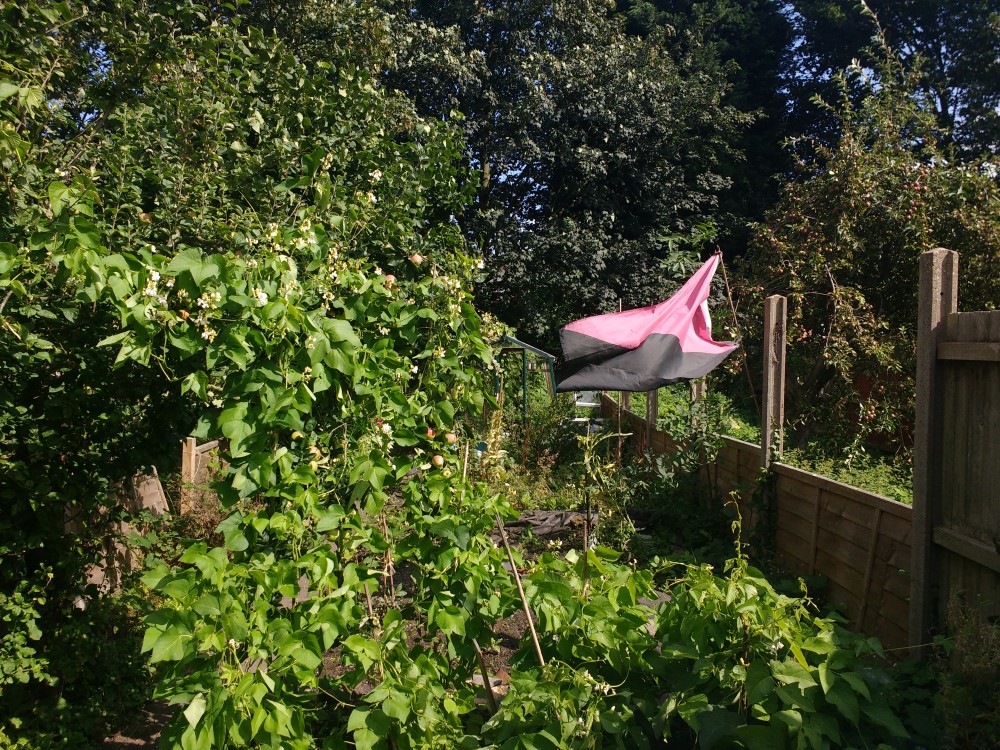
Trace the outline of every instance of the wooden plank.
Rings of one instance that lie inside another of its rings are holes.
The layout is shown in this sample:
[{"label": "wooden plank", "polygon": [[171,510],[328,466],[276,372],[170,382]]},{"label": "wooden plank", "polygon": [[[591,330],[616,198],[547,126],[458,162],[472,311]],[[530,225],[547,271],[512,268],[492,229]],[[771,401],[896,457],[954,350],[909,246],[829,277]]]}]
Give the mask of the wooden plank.
[{"label": "wooden plank", "polygon": [[867,558],[867,551],[870,547],[871,537],[870,519],[864,526],[853,521],[828,514],[822,512],[820,522],[820,544],[835,545],[841,542],[850,544],[863,552],[863,556]]},{"label": "wooden plank", "polygon": [[778,476],[775,484],[779,498],[779,504],[794,504],[805,509],[812,508],[816,490],[823,491],[822,487],[792,480],[785,477]]},{"label": "wooden plank", "polygon": [[818,537],[816,570],[821,574],[827,574],[823,567],[823,560],[835,561],[836,566],[843,568],[848,568],[854,572],[859,579],[864,574],[868,551],[866,545],[847,539],[844,534],[840,534],[823,529]]},{"label": "wooden plank", "polygon": [[887,517],[883,514],[881,531],[876,546],[876,555],[878,560],[895,569],[904,570],[909,563],[910,545],[893,539],[885,534],[885,521]]},{"label": "wooden plank", "polygon": [[933,529],[933,542],[944,548],[995,572],[1000,572],[1000,553],[997,548],[997,544],[990,545],[986,543],[949,528],[938,526]]},{"label": "wooden plank", "polygon": [[813,503],[807,500],[789,493],[790,494],[781,494],[777,497],[777,501],[775,507],[786,513],[796,516],[811,524],[813,517]]},{"label": "wooden plank", "polygon": [[[812,526],[811,521],[796,514],[789,513],[787,509],[779,507],[777,510],[777,527],[790,532],[800,539],[803,544],[807,545],[806,550],[803,551],[803,555],[808,554],[808,547],[812,534]],[[808,556],[804,559],[808,560]]]},{"label": "wooden plank", "polygon": [[814,575],[816,567],[816,559],[818,547],[818,538],[820,527],[820,519],[822,495],[823,491],[821,487],[816,486],[815,491],[813,507],[813,526],[810,544],[810,560],[809,569],[810,575]]},{"label": "wooden plank", "polygon": [[658,417],[658,389],[654,389],[647,392],[646,397],[646,431],[647,443],[651,445],[654,434],[659,432],[656,428]]},{"label": "wooden plank", "polygon": [[901,658],[908,656],[907,649],[909,642],[908,632],[906,628],[908,606],[899,619],[900,615],[894,612],[885,615],[878,613],[870,630],[865,630],[878,638],[884,648],[896,650]]},{"label": "wooden plank", "polygon": [[[912,524],[910,518],[903,518],[893,515],[883,514],[881,532],[881,538],[885,540],[890,540],[901,546],[905,546],[909,549]],[[907,565],[910,563],[907,559]]]},{"label": "wooden plank", "polygon": [[951,362],[940,368],[939,379],[941,383],[941,414],[946,416],[939,428],[941,433],[940,448],[941,484],[950,488],[947,498],[942,497],[936,515],[936,524],[950,525],[960,523],[965,516],[965,480],[968,473],[967,464],[969,460],[968,445],[968,403],[969,395],[966,387],[970,365],[961,363]]},{"label": "wooden plank", "polygon": [[968,501],[973,509],[972,520],[976,527],[994,538],[1000,537],[1000,460],[1000,368],[986,364],[974,364],[970,366],[977,378],[976,394],[979,398],[974,413],[978,418],[973,421],[973,434],[969,437],[976,440],[970,459],[975,462],[968,477]]},{"label": "wooden plank", "polygon": [[786,535],[780,530],[775,533],[775,554],[777,558],[788,571],[795,575],[800,575],[807,574],[808,561],[802,560],[797,551],[802,549],[801,544],[790,543]]},{"label": "wooden plank", "polygon": [[1000,362],[1000,343],[996,342],[962,341],[964,342],[943,342],[937,345],[937,359],[942,360]]},{"label": "wooden plank", "polygon": [[935,249],[921,255],[917,333],[916,406],[914,430],[914,484],[911,580],[911,607],[908,630],[912,646],[928,643],[934,620],[933,606],[935,585],[932,531],[937,522],[939,499],[938,443],[941,417],[940,384],[937,377],[937,345],[943,339],[945,317],[958,311],[958,254],[944,249]]},{"label": "wooden plank", "polygon": [[180,491],[179,514],[189,513],[192,508],[192,492],[191,485],[195,484],[197,480],[198,461],[197,440],[193,437],[188,437],[182,443],[182,455],[181,478],[182,485]]},{"label": "wooden plank", "polygon": [[216,449],[219,445],[219,440],[214,440],[197,446],[197,451],[200,453],[206,453]]},{"label": "wooden plank", "polygon": [[765,298],[764,319],[763,411],[761,421],[761,446],[763,466],[769,468],[773,457],[782,455],[783,450],[784,397],[785,387],[785,361],[787,314],[787,302],[784,296],[773,295]]},{"label": "wooden plank", "polygon": [[981,341],[991,341],[1000,342],[1000,311],[981,311],[959,312],[955,311],[946,316],[945,327],[945,340],[958,342]]},{"label": "wooden plank", "polygon": [[[901,571],[895,566],[886,566],[880,563],[876,563],[874,575],[876,580],[880,582],[880,587],[884,594],[890,594],[905,602],[909,601],[909,576]],[[904,621],[903,626],[907,625]]]},{"label": "wooden plank", "polygon": [[881,509],[875,508],[874,514],[871,539],[866,567],[861,594],[861,603],[858,616],[858,622],[863,625],[868,604],[871,584],[876,552],[882,513]]},{"label": "wooden plank", "polygon": [[772,467],[776,474],[794,479],[804,484],[817,486],[843,497],[855,500],[872,508],[879,507],[883,512],[908,517],[912,512],[910,506],[880,495],[862,490],[802,469],[775,462]]},{"label": "wooden plank", "polygon": [[872,511],[877,508],[884,513],[890,512],[894,516],[907,518],[908,506],[902,505],[902,512],[897,502],[890,505],[860,501],[856,496],[845,496],[836,491],[827,491],[825,495],[827,512],[837,516],[842,516],[861,526],[868,526],[870,522]]}]

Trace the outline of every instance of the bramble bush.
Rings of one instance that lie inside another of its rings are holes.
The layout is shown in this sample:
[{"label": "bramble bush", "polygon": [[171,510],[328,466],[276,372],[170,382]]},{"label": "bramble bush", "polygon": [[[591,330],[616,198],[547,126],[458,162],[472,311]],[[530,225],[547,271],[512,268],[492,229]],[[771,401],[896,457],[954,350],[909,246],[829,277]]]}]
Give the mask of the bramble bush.
[{"label": "bramble bush", "polygon": [[751,303],[743,327],[752,339],[760,340],[760,306],[765,295],[782,294],[788,297],[788,361],[787,412],[794,429],[788,443],[799,445],[820,436],[853,459],[873,445],[907,451],[912,439],[918,264],[922,252],[941,246],[961,253],[960,295],[965,309],[994,309],[1000,296],[993,268],[1000,253],[1000,196],[992,157],[987,154],[980,163],[961,163],[947,148],[930,111],[917,95],[919,73],[906,74],[894,51],[882,42],[864,64],[857,61],[841,78],[841,99],[825,104],[835,119],[840,137],[832,147],[806,139],[794,142],[800,173],[785,184],[780,201],[756,231],[752,249],[743,263],[742,297]]}]

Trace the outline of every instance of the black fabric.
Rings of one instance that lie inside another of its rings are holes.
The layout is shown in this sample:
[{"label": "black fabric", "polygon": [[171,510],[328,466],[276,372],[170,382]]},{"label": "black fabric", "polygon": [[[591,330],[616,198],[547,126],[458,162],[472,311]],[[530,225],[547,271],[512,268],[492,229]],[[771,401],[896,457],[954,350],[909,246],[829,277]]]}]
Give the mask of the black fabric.
[{"label": "black fabric", "polygon": [[[615,390],[637,392],[646,392],[681,380],[701,377],[722,362],[730,351],[716,354],[683,352],[678,338],[671,334],[650,334],[637,349],[627,349],[602,342],[604,352],[613,349],[606,357],[595,343],[587,355],[565,363],[556,373],[558,392],[588,390]],[[576,333],[578,337],[593,338]]]}]

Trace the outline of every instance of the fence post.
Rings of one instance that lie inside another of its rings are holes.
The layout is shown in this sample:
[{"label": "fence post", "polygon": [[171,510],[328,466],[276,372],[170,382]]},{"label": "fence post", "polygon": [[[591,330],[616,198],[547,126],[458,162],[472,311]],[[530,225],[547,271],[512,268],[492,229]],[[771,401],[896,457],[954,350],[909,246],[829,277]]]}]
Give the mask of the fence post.
[{"label": "fence post", "polygon": [[761,436],[762,462],[764,468],[769,468],[773,460],[772,451],[774,445],[779,458],[783,450],[784,400],[787,303],[785,296],[773,295],[766,298],[764,314],[764,361],[763,384],[763,407]]},{"label": "fence post", "polygon": [[697,404],[705,398],[707,391],[707,377],[690,380],[690,416],[691,427],[694,431],[698,426],[698,413]]},{"label": "fence post", "polygon": [[199,461],[197,439],[193,437],[188,437],[182,443],[181,485],[179,503],[179,513],[183,515],[190,512],[192,503],[191,496],[193,490],[192,486],[197,480],[198,465]]},{"label": "fence post", "polygon": [[658,389],[654,389],[647,392],[646,417],[646,438],[645,443],[648,450],[652,450],[652,443],[653,433],[656,428],[658,416]]},{"label": "fence post", "polygon": [[912,647],[927,643],[934,620],[934,569],[932,533],[940,511],[939,463],[940,455],[939,435],[941,402],[937,374],[937,347],[944,331],[946,316],[958,310],[958,253],[940,248],[921,254],[920,267],[916,361],[916,404],[914,430],[912,535],[911,542],[909,641]]}]

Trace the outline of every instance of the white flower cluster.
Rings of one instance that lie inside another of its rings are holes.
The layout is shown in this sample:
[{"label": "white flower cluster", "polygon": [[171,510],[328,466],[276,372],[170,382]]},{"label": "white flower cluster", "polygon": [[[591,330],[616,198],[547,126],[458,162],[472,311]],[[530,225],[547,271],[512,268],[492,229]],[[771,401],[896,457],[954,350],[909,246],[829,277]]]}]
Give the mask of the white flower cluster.
[{"label": "white flower cluster", "polygon": [[221,385],[210,383],[207,386],[207,395],[212,405],[216,408],[222,408],[224,402],[221,396],[223,390]]},{"label": "white flower cluster", "polygon": [[153,304],[146,308],[146,316],[151,319],[160,319],[163,310],[156,309],[156,306],[163,308],[167,307],[169,291],[174,287],[175,282],[175,278],[169,278],[163,279],[158,271],[152,270],[147,280],[142,293],[144,297],[150,298],[155,305]]},{"label": "white flower cluster", "polygon": [[198,307],[204,310],[214,310],[218,309],[218,305],[221,301],[221,293],[217,291],[215,292],[205,292],[198,298],[197,303]]}]

